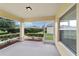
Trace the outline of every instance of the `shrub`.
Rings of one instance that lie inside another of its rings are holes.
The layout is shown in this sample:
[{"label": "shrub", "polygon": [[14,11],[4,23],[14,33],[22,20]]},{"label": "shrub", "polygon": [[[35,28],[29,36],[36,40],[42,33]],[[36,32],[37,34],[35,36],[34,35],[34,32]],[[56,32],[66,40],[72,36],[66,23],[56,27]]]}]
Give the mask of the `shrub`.
[{"label": "shrub", "polygon": [[25,33],[36,33],[44,31],[42,30],[44,29],[34,28],[25,28],[24,31],[25,29]]},{"label": "shrub", "polygon": [[42,37],[43,37],[44,34],[32,33],[27,33],[24,35],[31,36]]},{"label": "shrub", "polygon": [[19,37],[19,33],[14,33],[16,34],[10,34],[0,35],[0,40],[2,41],[13,38],[18,37]]},{"label": "shrub", "polygon": [[0,33],[0,35],[9,34],[7,33]]},{"label": "shrub", "polygon": [[16,33],[20,32],[20,29],[18,28],[9,28],[8,31],[8,33]]}]

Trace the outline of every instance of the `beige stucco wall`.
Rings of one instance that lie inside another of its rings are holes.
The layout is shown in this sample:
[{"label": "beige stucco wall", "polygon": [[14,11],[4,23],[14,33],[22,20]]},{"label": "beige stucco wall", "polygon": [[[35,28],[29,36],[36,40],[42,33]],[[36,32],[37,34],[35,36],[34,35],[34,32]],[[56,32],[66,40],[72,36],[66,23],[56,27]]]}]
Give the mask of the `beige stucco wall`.
[{"label": "beige stucco wall", "polygon": [[5,11],[0,9],[0,16],[3,17],[4,17],[15,20],[20,21],[21,17],[17,16]]},{"label": "beige stucco wall", "polygon": [[65,14],[63,13],[66,13],[71,7],[75,5],[76,4],[70,4],[66,3],[68,4],[63,4],[58,11],[56,15],[56,19],[55,22],[56,20],[55,27],[55,40],[56,38],[55,43],[57,48],[61,55],[65,56],[69,56],[74,55],[61,41],[59,41],[59,23],[58,25],[59,21],[59,18]]},{"label": "beige stucco wall", "polygon": [[23,22],[27,22],[36,21],[50,21],[55,20],[55,16],[45,16],[41,17],[36,17],[28,18],[24,18]]},{"label": "beige stucco wall", "polygon": [[77,49],[77,54],[79,57],[79,2],[77,5],[77,45],[76,43],[77,47],[76,45]]},{"label": "beige stucco wall", "polygon": [[37,17],[25,18],[20,17],[16,15],[14,15],[10,13],[0,9],[0,16],[3,17],[4,17],[15,20],[22,22],[26,22],[37,21],[45,21],[54,20],[55,18],[55,16],[49,16]]}]

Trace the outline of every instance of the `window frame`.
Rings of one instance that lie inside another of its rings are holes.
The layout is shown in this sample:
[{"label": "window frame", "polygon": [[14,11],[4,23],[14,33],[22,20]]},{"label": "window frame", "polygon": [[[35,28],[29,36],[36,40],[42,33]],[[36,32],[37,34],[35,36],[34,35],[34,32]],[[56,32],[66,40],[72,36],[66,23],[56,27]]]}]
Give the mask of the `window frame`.
[{"label": "window frame", "polygon": [[[76,4],[72,4],[66,11],[59,16],[59,20],[58,23],[59,25],[58,25],[58,30],[59,32],[58,35],[59,35],[59,40],[63,45],[65,45],[67,49],[73,53],[71,50],[61,41],[61,39],[60,39],[60,31],[62,30],[60,29],[60,21],[62,16],[63,17],[71,8],[73,8]],[[77,41],[77,28],[75,29],[76,30],[76,41]],[[77,47],[76,47],[76,54],[77,54]],[[77,24],[77,21],[76,21],[76,24]],[[77,27],[77,25],[76,26]],[[77,20],[77,19],[76,20]],[[77,42],[76,42],[77,43]]]}]

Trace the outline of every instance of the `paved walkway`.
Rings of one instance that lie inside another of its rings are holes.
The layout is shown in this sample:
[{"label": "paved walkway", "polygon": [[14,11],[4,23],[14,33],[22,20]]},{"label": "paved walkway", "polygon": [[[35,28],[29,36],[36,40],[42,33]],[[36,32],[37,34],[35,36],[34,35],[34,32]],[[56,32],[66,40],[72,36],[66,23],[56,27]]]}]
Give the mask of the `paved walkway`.
[{"label": "paved walkway", "polygon": [[59,56],[60,55],[57,50],[55,46],[56,45],[50,44],[45,44],[41,42],[27,41],[23,41],[25,42],[19,42],[9,46],[5,48],[0,50],[0,56]]}]

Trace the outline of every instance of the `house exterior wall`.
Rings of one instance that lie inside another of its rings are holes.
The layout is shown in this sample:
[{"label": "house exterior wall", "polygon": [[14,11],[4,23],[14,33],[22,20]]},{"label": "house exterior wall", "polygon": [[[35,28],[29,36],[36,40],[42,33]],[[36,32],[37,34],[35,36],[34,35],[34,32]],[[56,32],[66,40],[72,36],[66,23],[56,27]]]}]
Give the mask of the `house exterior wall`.
[{"label": "house exterior wall", "polygon": [[77,49],[77,54],[79,57],[79,2],[77,5],[77,47],[76,45]]},{"label": "house exterior wall", "polygon": [[0,9],[0,16],[3,17],[4,17],[15,20],[20,21],[21,17],[17,16],[5,11]]},{"label": "house exterior wall", "polygon": [[[55,43],[57,48],[61,55],[66,56],[75,56],[63,43],[59,40],[60,36],[59,38],[59,18],[65,14],[70,8],[71,10],[71,6],[72,8],[75,4],[68,3],[70,4],[68,4],[67,2],[66,4],[62,4],[62,5],[58,11],[56,15],[56,16],[55,20],[56,18],[55,23],[55,40],[56,38]],[[79,52],[79,50],[78,52],[79,48],[78,50],[79,46],[78,48],[79,43],[77,45],[77,53],[78,51],[77,56]],[[79,37],[77,39],[78,43],[79,41],[78,39]],[[78,3],[77,6],[78,5],[79,5]],[[79,8],[78,6],[77,7]],[[77,12],[78,14],[78,11]],[[78,16],[78,18],[79,18],[79,17]],[[78,25],[78,27],[79,27],[79,26]]]}]

